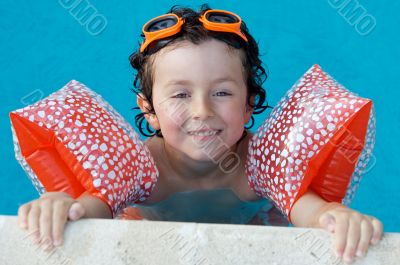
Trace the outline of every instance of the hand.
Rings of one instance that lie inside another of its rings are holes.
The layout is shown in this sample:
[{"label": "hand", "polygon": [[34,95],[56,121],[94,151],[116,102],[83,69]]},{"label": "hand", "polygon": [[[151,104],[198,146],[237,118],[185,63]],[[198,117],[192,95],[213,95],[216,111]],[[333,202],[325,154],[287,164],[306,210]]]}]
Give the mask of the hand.
[{"label": "hand", "polygon": [[334,247],[338,257],[342,257],[346,263],[352,262],[355,255],[359,257],[365,256],[368,248],[371,243],[375,245],[380,241],[383,233],[383,225],[379,220],[371,216],[364,215],[345,206],[339,203],[334,202],[332,203],[328,203],[322,207],[317,216],[318,220],[319,226],[333,233],[334,233]]},{"label": "hand", "polygon": [[21,228],[28,230],[31,235],[33,235],[35,243],[42,244],[45,250],[49,250],[53,248],[53,246],[58,246],[62,244],[64,228],[67,220],[77,220],[85,215],[85,209],[82,205],[67,194],[63,192],[49,192],[43,194],[40,198],[27,203],[19,207],[18,214],[18,222]]}]

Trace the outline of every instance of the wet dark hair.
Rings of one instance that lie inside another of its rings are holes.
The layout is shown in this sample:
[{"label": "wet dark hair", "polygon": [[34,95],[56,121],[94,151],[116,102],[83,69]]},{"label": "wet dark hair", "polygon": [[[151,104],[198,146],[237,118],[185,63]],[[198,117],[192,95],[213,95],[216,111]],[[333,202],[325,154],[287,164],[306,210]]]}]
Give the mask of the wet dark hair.
[{"label": "wet dark hair", "polygon": [[[167,43],[162,48],[181,41],[186,40],[191,42],[196,45],[213,38],[227,43],[229,48],[236,49],[238,48],[243,49],[244,53],[242,60],[247,79],[247,103],[253,110],[253,114],[259,114],[268,108],[272,108],[267,104],[263,105],[266,101],[266,91],[261,87],[267,78],[267,74],[259,57],[259,50],[258,45],[254,39],[250,34],[245,22],[241,22],[241,30],[248,40],[246,44],[237,34],[215,32],[209,31],[203,27],[199,19],[202,14],[211,9],[207,4],[203,4],[198,12],[186,7],[173,6],[167,13],[173,13],[185,19],[185,21],[180,32],[166,40],[160,40]],[[153,60],[150,60],[151,56],[160,49],[151,52],[147,52],[148,48],[142,53],[138,50],[131,54],[129,58],[130,64],[137,72],[133,83],[134,87],[132,90],[136,95],[143,94],[148,102],[151,108],[148,112],[141,112],[135,116],[135,122],[141,134],[145,136],[154,136],[163,137],[160,130],[154,130],[150,127],[145,118],[145,114],[155,114],[152,98],[153,76]],[[246,129],[252,128],[254,124],[254,119],[252,115],[250,127],[244,127],[244,133],[240,141],[247,133]],[[141,124],[146,121],[146,129],[150,134],[145,133]],[[250,101],[250,96],[254,96],[254,106]],[[138,106],[131,109],[140,109]]]}]

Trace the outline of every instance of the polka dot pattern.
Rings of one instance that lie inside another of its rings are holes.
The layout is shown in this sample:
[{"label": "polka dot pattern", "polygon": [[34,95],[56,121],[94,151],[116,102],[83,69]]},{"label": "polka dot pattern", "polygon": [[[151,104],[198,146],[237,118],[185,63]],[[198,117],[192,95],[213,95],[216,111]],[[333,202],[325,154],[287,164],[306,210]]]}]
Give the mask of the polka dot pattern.
[{"label": "polka dot pattern", "polygon": [[[310,162],[318,156],[323,148],[335,137],[335,133],[351,120],[366,104],[370,104],[370,100],[362,98],[349,91],[324,72],[318,65],[314,65],[285,95],[250,140],[245,168],[250,187],[261,197],[270,198],[282,213],[288,216],[294,203],[298,198],[299,191],[310,184],[308,169]],[[371,110],[368,126],[362,151],[355,164],[355,170],[348,182],[347,193],[342,203],[349,203],[353,197],[372,152],[375,134],[375,114]],[[325,185],[330,185],[327,181]]]},{"label": "polka dot pattern", "polygon": [[[77,81],[73,80],[62,88],[39,102],[13,112],[38,125],[45,130],[51,130],[75,158],[77,163],[87,172],[91,179],[78,179],[87,191],[107,202],[112,210],[114,215],[131,203],[144,201],[150,194],[158,178],[159,173],[154,161],[147,147],[134,130],[102,97]],[[38,191],[42,193],[46,190],[35,174],[26,162],[21,152],[18,140],[13,129],[14,146],[17,159],[29,176]]]}]

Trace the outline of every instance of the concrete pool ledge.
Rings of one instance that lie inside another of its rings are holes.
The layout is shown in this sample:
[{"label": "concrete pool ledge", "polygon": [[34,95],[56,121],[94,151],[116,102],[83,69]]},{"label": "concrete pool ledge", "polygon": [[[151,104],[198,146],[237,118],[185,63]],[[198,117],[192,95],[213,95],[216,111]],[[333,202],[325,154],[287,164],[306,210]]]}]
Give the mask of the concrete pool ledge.
[{"label": "concrete pool ledge", "polygon": [[[9,264],[15,265],[22,264],[111,264],[115,265],[124,264],[146,265],[151,264],[191,264],[195,265],[234,264],[330,264],[344,264],[335,258],[332,248],[332,235],[320,229],[312,229],[242,225],[208,224],[147,221],[134,221],[95,219],[86,219],[68,223],[66,229],[64,245],[49,252],[44,251],[37,245],[33,244],[28,232],[20,229],[17,225],[15,216],[0,216],[0,264],[4,265]],[[372,246],[365,258],[357,260],[354,264],[400,264],[400,233],[385,233],[383,240],[377,246]]]}]

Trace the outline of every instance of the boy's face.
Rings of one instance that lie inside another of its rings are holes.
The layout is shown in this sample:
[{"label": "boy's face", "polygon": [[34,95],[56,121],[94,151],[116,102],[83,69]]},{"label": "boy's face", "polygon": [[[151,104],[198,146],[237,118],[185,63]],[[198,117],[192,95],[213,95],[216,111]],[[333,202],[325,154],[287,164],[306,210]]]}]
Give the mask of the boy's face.
[{"label": "boy's face", "polygon": [[[239,51],[235,49],[229,49],[225,43],[215,40],[210,40],[198,45],[185,41],[180,43],[172,49],[166,48],[160,51],[156,56],[153,67],[154,72],[153,103],[156,115],[152,117],[147,115],[146,119],[154,129],[161,129],[166,144],[183,153],[195,160],[210,161],[211,151],[205,151],[205,144],[209,148],[223,145],[228,148],[232,147],[241,137],[246,123],[251,119],[252,111],[247,104],[246,96],[247,90],[244,71]],[[218,133],[211,136],[206,136],[199,134],[198,130],[205,130],[209,133]]]}]

